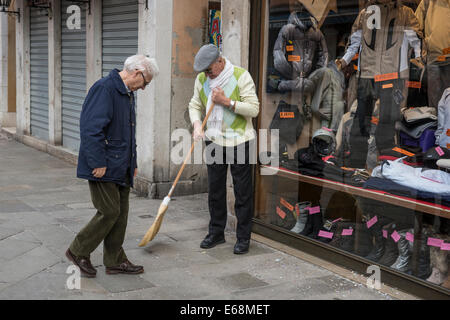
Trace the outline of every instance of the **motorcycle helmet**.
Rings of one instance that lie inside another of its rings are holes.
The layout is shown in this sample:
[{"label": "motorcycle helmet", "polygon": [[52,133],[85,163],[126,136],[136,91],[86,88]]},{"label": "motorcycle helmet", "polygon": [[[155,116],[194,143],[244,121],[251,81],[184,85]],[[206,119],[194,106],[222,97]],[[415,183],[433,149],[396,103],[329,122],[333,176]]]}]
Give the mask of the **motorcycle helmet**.
[{"label": "motorcycle helmet", "polygon": [[332,130],[324,127],[315,131],[312,137],[312,142],[313,148],[315,153],[321,157],[325,157],[331,155],[335,151],[336,141],[335,136]]}]

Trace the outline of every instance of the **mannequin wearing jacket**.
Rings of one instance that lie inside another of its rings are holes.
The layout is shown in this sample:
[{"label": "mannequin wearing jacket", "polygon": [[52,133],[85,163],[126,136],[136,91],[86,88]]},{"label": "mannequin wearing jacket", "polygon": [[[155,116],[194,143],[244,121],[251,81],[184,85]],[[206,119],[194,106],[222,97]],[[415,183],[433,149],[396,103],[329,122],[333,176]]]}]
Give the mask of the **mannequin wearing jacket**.
[{"label": "mannequin wearing jacket", "polygon": [[420,4],[415,13],[420,25],[420,29],[424,34],[424,39],[425,45],[428,81],[427,91],[428,95],[428,106],[437,108],[440,100],[445,89],[450,86],[450,39],[449,35],[450,23],[450,0],[423,0]]},{"label": "mannequin wearing jacket", "polygon": [[[304,79],[315,69],[327,66],[328,60],[328,52],[326,42],[324,37],[317,25],[316,19],[302,6],[298,6],[290,15],[288,19],[288,23],[280,30],[278,37],[275,43],[273,52],[275,69],[286,79],[279,82],[278,91],[302,91]],[[317,57],[317,64],[313,67],[313,62]]]},{"label": "mannequin wearing jacket", "polygon": [[[378,150],[392,148],[395,144],[395,122],[401,118],[401,109],[406,101],[404,90],[406,81],[409,76],[409,64],[408,49],[412,46],[416,60],[421,57],[421,34],[418,21],[413,12],[409,7],[402,5],[400,0],[371,0],[359,14],[352,28],[350,39],[350,44],[343,58],[336,61],[337,65],[342,68],[349,64],[353,57],[359,52],[358,69],[358,88],[357,93],[358,107],[356,113],[358,120],[353,122],[350,139],[351,151],[348,166],[358,168],[365,168],[368,147],[369,129],[375,101],[380,99],[380,108],[377,128],[375,134],[375,139]],[[377,10],[379,10],[379,21],[377,21]]]}]

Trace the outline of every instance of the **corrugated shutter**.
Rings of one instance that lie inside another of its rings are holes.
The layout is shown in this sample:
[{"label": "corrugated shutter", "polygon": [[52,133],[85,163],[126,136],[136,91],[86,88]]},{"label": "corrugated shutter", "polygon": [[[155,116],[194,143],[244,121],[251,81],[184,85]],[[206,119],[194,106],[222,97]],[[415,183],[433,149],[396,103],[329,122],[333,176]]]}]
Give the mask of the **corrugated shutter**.
[{"label": "corrugated shutter", "polygon": [[[62,140],[63,146],[78,152],[80,142],[79,121],[82,105],[86,96],[86,11],[83,5],[63,0],[61,6],[61,18],[62,26],[61,30],[62,64]],[[75,4],[81,8],[81,29],[69,29],[67,25],[67,19],[73,12],[67,13],[67,8]]]},{"label": "corrugated shutter", "polygon": [[103,76],[107,76],[114,67],[122,70],[124,61],[128,57],[137,53],[138,47],[138,1],[122,0],[103,0],[102,19],[102,68]]},{"label": "corrugated shutter", "polygon": [[31,135],[43,140],[49,141],[49,127],[48,114],[49,110],[48,87],[48,21],[47,10],[34,8],[30,8],[30,67],[31,71],[30,96],[30,109]]}]

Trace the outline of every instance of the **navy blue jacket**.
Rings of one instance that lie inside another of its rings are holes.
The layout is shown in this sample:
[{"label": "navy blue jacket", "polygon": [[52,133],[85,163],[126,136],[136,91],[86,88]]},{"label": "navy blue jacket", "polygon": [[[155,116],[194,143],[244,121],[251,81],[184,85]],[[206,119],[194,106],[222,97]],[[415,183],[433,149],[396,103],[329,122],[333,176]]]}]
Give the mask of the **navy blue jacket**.
[{"label": "navy blue jacket", "polygon": [[[135,125],[136,121],[135,106],[135,98],[133,92],[129,93],[119,74],[119,70],[113,69],[109,75],[97,81],[90,89],[82,107],[80,122],[80,135],[81,139],[77,170],[77,177],[94,181],[113,182],[124,186],[129,181],[132,188],[134,171],[137,166],[136,156]],[[92,173],[93,169],[107,167],[105,175],[101,178],[95,178]]]}]

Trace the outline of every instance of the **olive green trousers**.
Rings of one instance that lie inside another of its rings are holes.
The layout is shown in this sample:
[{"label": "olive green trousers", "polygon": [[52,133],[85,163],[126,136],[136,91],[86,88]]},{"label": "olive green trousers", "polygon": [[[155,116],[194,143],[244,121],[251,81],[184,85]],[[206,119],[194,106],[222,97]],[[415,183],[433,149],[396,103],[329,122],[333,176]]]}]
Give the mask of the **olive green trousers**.
[{"label": "olive green trousers", "polygon": [[125,187],[111,182],[105,182],[89,181],[89,187],[93,204],[97,211],[96,215],[89,222],[77,235],[71,244],[70,249],[73,254],[80,257],[90,258],[90,254],[103,242],[103,262],[105,267],[111,267],[116,266],[127,260],[125,253],[122,247],[124,241],[128,218],[130,185]]}]

